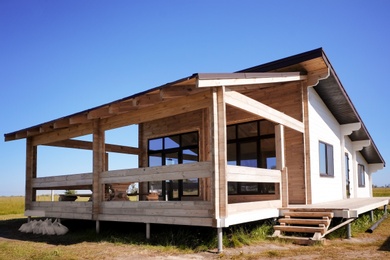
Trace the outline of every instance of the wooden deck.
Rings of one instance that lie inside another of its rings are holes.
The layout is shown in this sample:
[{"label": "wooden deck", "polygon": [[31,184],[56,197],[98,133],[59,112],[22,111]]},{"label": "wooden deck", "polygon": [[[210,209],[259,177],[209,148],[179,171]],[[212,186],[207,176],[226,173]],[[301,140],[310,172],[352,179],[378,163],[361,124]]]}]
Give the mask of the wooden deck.
[{"label": "wooden deck", "polygon": [[308,205],[290,205],[286,208],[281,208],[280,210],[281,216],[284,211],[293,209],[308,210],[328,211],[332,211],[334,213],[334,217],[351,218],[355,218],[364,213],[384,206],[390,204],[390,197],[375,197],[371,198],[355,198],[333,201],[329,202],[319,203]]}]

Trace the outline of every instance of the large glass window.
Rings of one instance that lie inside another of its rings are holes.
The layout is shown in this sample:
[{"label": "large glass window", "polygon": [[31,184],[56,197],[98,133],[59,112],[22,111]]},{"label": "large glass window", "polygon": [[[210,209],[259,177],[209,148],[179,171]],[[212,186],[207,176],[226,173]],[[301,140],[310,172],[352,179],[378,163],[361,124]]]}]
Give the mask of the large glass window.
[{"label": "large glass window", "polygon": [[[236,165],[250,167],[274,169],[276,168],[275,136],[273,123],[265,120],[259,120],[261,121],[256,121],[239,124],[231,125],[227,127],[227,160],[229,165]],[[266,194],[275,193],[275,184],[271,183],[243,182],[228,182],[228,195],[239,194]]]},{"label": "large glass window", "polygon": [[320,141],[319,144],[319,151],[320,175],[323,176],[329,176],[333,177],[334,175],[334,167],[333,150],[333,146],[329,144]]},{"label": "large glass window", "polygon": [[[149,140],[148,145],[149,167],[168,165],[193,163],[199,161],[198,134],[197,132],[188,133],[175,135],[152,139]],[[192,179],[178,180],[170,180],[149,182],[149,192],[157,192],[163,199],[172,200],[180,200],[182,196],[199,196],[199,181],[196,177]]]}]

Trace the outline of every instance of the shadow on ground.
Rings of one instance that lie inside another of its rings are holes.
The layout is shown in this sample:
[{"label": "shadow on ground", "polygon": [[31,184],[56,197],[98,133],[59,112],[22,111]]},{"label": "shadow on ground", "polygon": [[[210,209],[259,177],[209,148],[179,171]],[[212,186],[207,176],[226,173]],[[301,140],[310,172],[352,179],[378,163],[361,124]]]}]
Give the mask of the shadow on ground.
[{"label": "shadow on ground", "polygon": [[197,227],[163,225],[151,224],[151,237],[148,241],[146,238],[146,225],[142,223],[116,222],[100,222],[100,234],[96,233],[95,221],[71,220],[63,220],[60,222],[70,230],[66,235],[46,235],[29,233],[25,233],[18,231],[22,224],[27,223],[27,218],[22,219],[0,220],[0,238],[24,241],[37,242],[42,242],[54,245],[70,245],[85,242],[103,242],[118,243],[138,245],[160,245],[165,246],[169,245],[181,247],[195,247],[203,243],[207,243],[215,237],[215,230],[211,228]]},{"label": "shadow on ground", "polygon": [[390,235],[380,247],[378,250],[381,251],[389,251],[390,253]]}]

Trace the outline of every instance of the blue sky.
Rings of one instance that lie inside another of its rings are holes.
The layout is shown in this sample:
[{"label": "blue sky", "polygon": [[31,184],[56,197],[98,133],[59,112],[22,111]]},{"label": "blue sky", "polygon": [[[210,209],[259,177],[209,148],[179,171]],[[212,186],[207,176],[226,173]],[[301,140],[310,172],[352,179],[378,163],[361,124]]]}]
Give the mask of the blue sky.
[{"label": "blue sky", "polygon": [[[390,128],[389,111],[390,90],[388,79],[390,68],[390,36],[389,1],[207,1],[61,1],[34,1],[0,0],[0,100],[2,107],[0,111],[0,133],[4,134],[64,116],[134,94],[198,72],[231,72],[321,47],[326,53],[375,142],[386,161],[390,163],[390,149],[387,132]],[[9,142],[0,141],[0,195],[24,195],[25,140]],[[66,149],[53,150],[42,148],[39,152],[38,175],[52,175],[54,169],[65,173],[90,171],[91,153],[80,150],[71,156]],[[374,174],[374,185],[390,184],[390,166]],[[118,157],[112,167],[130,167],[133,159]],[[125,129],[109,136],[108,141],[115,142],[126,134],[131,135],[132,130]]]}]

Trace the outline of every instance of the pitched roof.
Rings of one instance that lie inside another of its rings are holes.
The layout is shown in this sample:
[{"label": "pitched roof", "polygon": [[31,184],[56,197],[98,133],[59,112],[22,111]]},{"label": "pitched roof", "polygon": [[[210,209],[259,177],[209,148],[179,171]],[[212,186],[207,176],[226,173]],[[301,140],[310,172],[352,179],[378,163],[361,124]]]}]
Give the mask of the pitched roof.
[{"label": "pitched roof", "polygon": [[[137,103],[142,96],[148,95],[149,100],[158,100],[158,102],[164,102],[164,98],[160,96],[162,90],[167,92],[174,87],[177,94],[172,95],[186,95],[204,90],[196,87],[199,80],[215,80],[237,78],[249,80],[248,79],[257,75],[259,78],[261,73],[266,73],[273,72],[281,76],[290,75],[291,72],[297,72],[301,75],[307,74],[314,70],[325,67],[329,69],[330,75],[326,79],[320,80],[314,88],[340,125],[360,122],[362,126],[358,131],[355,131],[349,136],[352,141],[370,140],[370,145],[362,149],[361,153],[368,163],[381,163],[386,164],[362,120],[341,83],[337,75],[321,47],[313,50],[278,60],[253,67],[238,71],[234,73],[216,74],[194,74],[188,77],[151,89],[96,107],[89,109],[64,117],[10,133],[5,134],[5,141],[15,140],[25,138],[32,135],[40,134],[42,127],[46,131],[67,126],[72,122],[84,122],[94,118],[94,114],[103,115],[106,113],[110,115],[121,113],[120,106],[129,106],[130,103]],[[146,105],[151,104],[146,101]]]}]

